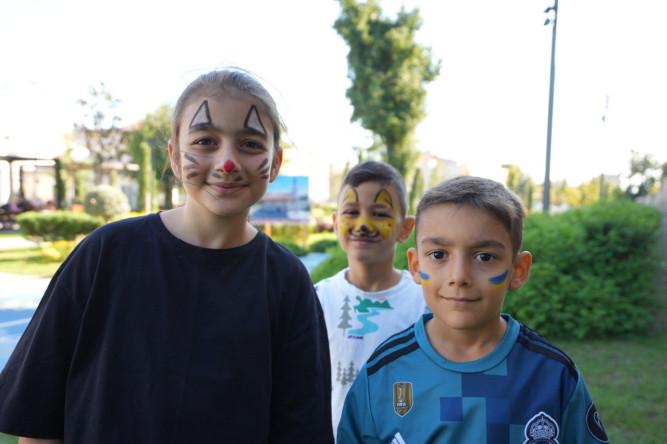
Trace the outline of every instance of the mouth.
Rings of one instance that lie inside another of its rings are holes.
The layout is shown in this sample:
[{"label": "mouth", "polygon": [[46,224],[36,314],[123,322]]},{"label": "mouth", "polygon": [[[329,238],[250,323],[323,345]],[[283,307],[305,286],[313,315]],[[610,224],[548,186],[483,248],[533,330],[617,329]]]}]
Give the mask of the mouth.
[{"label": "mouth", "polygon": [[479,301],[480,299],[465,298],[451,297],[442,297],[442,300],[443,299],[449,303],[456,306],[466,306],[474,303]]},{"label": "mouth", "polygon": [[361,244],[369,244],[379,242],[379,237],[376,233],[376,235],[370,236],[350,236],[349,239],[352,243],[353,242]]},{"label": "mouth", "polygon": [[219,182],[215,183],[208,183],[208,186],[218,193],[223,195],[227,195],[236,193],[243,189],[246,185],[236,182]]}]

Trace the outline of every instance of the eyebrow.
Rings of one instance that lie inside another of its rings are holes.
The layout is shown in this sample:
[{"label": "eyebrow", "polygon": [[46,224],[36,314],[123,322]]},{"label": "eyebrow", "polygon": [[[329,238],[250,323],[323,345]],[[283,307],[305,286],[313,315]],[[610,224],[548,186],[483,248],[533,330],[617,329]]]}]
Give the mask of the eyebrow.
[{"label": "eyebrow", "polygon": [[[211,131],[224,132],[223,129],[215,125],[208,123],[202,123],[197,125],[189,127],[188,132],[189,134],[194,132],[201,131]],[[256,130],[252,128],[247,127],[239,130],[238,134],[242,135],[255,136],[262,138],[262,140],[268,141],[267,135],[260,131]]]},{"label": "eyebrow", "polygon": [[[479,248],[494,247],[505,249],[507,248],[504,243],[493,239],[481,239],[473,242],[469,247],[475,248]],[[452,241],[446,238],[440,237],[428,237],[420,240],[420,245],[433,244],[444,247],[452,245],[453,243]]]}]

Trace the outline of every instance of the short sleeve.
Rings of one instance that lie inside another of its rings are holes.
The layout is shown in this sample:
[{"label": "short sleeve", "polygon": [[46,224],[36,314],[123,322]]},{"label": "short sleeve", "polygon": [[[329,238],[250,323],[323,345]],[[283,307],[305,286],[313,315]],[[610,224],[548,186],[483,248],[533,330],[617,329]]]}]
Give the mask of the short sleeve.
[{"label": "short sleeve", "polygon": [[592,443],[608,443],[609,441],[600,416],[596,408],[582,376],[579,374],[578,382],[565,410],[562,418],[561,442]]}]

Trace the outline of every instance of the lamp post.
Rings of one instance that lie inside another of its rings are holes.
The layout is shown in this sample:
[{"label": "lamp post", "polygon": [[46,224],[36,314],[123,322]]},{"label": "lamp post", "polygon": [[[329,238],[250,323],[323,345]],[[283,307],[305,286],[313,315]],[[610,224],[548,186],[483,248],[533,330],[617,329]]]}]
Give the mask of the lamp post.
[{"label": "lamp post", "polygon": [[554,14],[553,19],[547,18],[545,21],[544,25],[553,24],[550,77],[549,100],[547,134],[546,162],[544,186],[543,209],[544,213],[549,213],[550,201],[550,164],[551,150],[552,128],[554,89],[555,65],[555,50],[556,38],[557,16],[558,0],[554,0],[554,5],[546,8],[544,12],[547,13],[553,10]]}]

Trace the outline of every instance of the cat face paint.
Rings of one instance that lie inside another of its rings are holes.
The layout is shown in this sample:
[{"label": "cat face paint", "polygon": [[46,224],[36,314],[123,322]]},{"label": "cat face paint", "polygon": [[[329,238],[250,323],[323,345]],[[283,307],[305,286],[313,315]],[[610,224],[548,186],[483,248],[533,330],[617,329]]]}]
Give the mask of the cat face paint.
[{"label": "cat face paint", "polygon": [[[389,238],[392,234],[395,224],[395,213],[391,196],[388,191],[384,189],[380,189],[371,200],[365,191],[361,198],[357,189],[350,187],[342,195],[340,216],[338,220],[338,227],[340,232],[346,235],[370,237],[380,237],[384,239]],[[360,184],[360,187],[365,184]]]},{"label": "cat face paint", "polygon": [[212,124],[210,113],[207,100],[204,100],[199,107],[192,119],[189,126],[190,129],[203,126],[211,126]]},{"label": "cat face paint", "polygon": [[509,270],[506,270],[504,273],[498,276],[490,278],[488,280],[493,286],[494,289],[499,289],[503,288],[506,282],[509,275]]},{"label": "cat face paint", "polygon": [[244,127],[258,132],[266,137],[266,131],[263,125],[258,112],[257,108],[253,104],[249,110],[244,122]]}]

